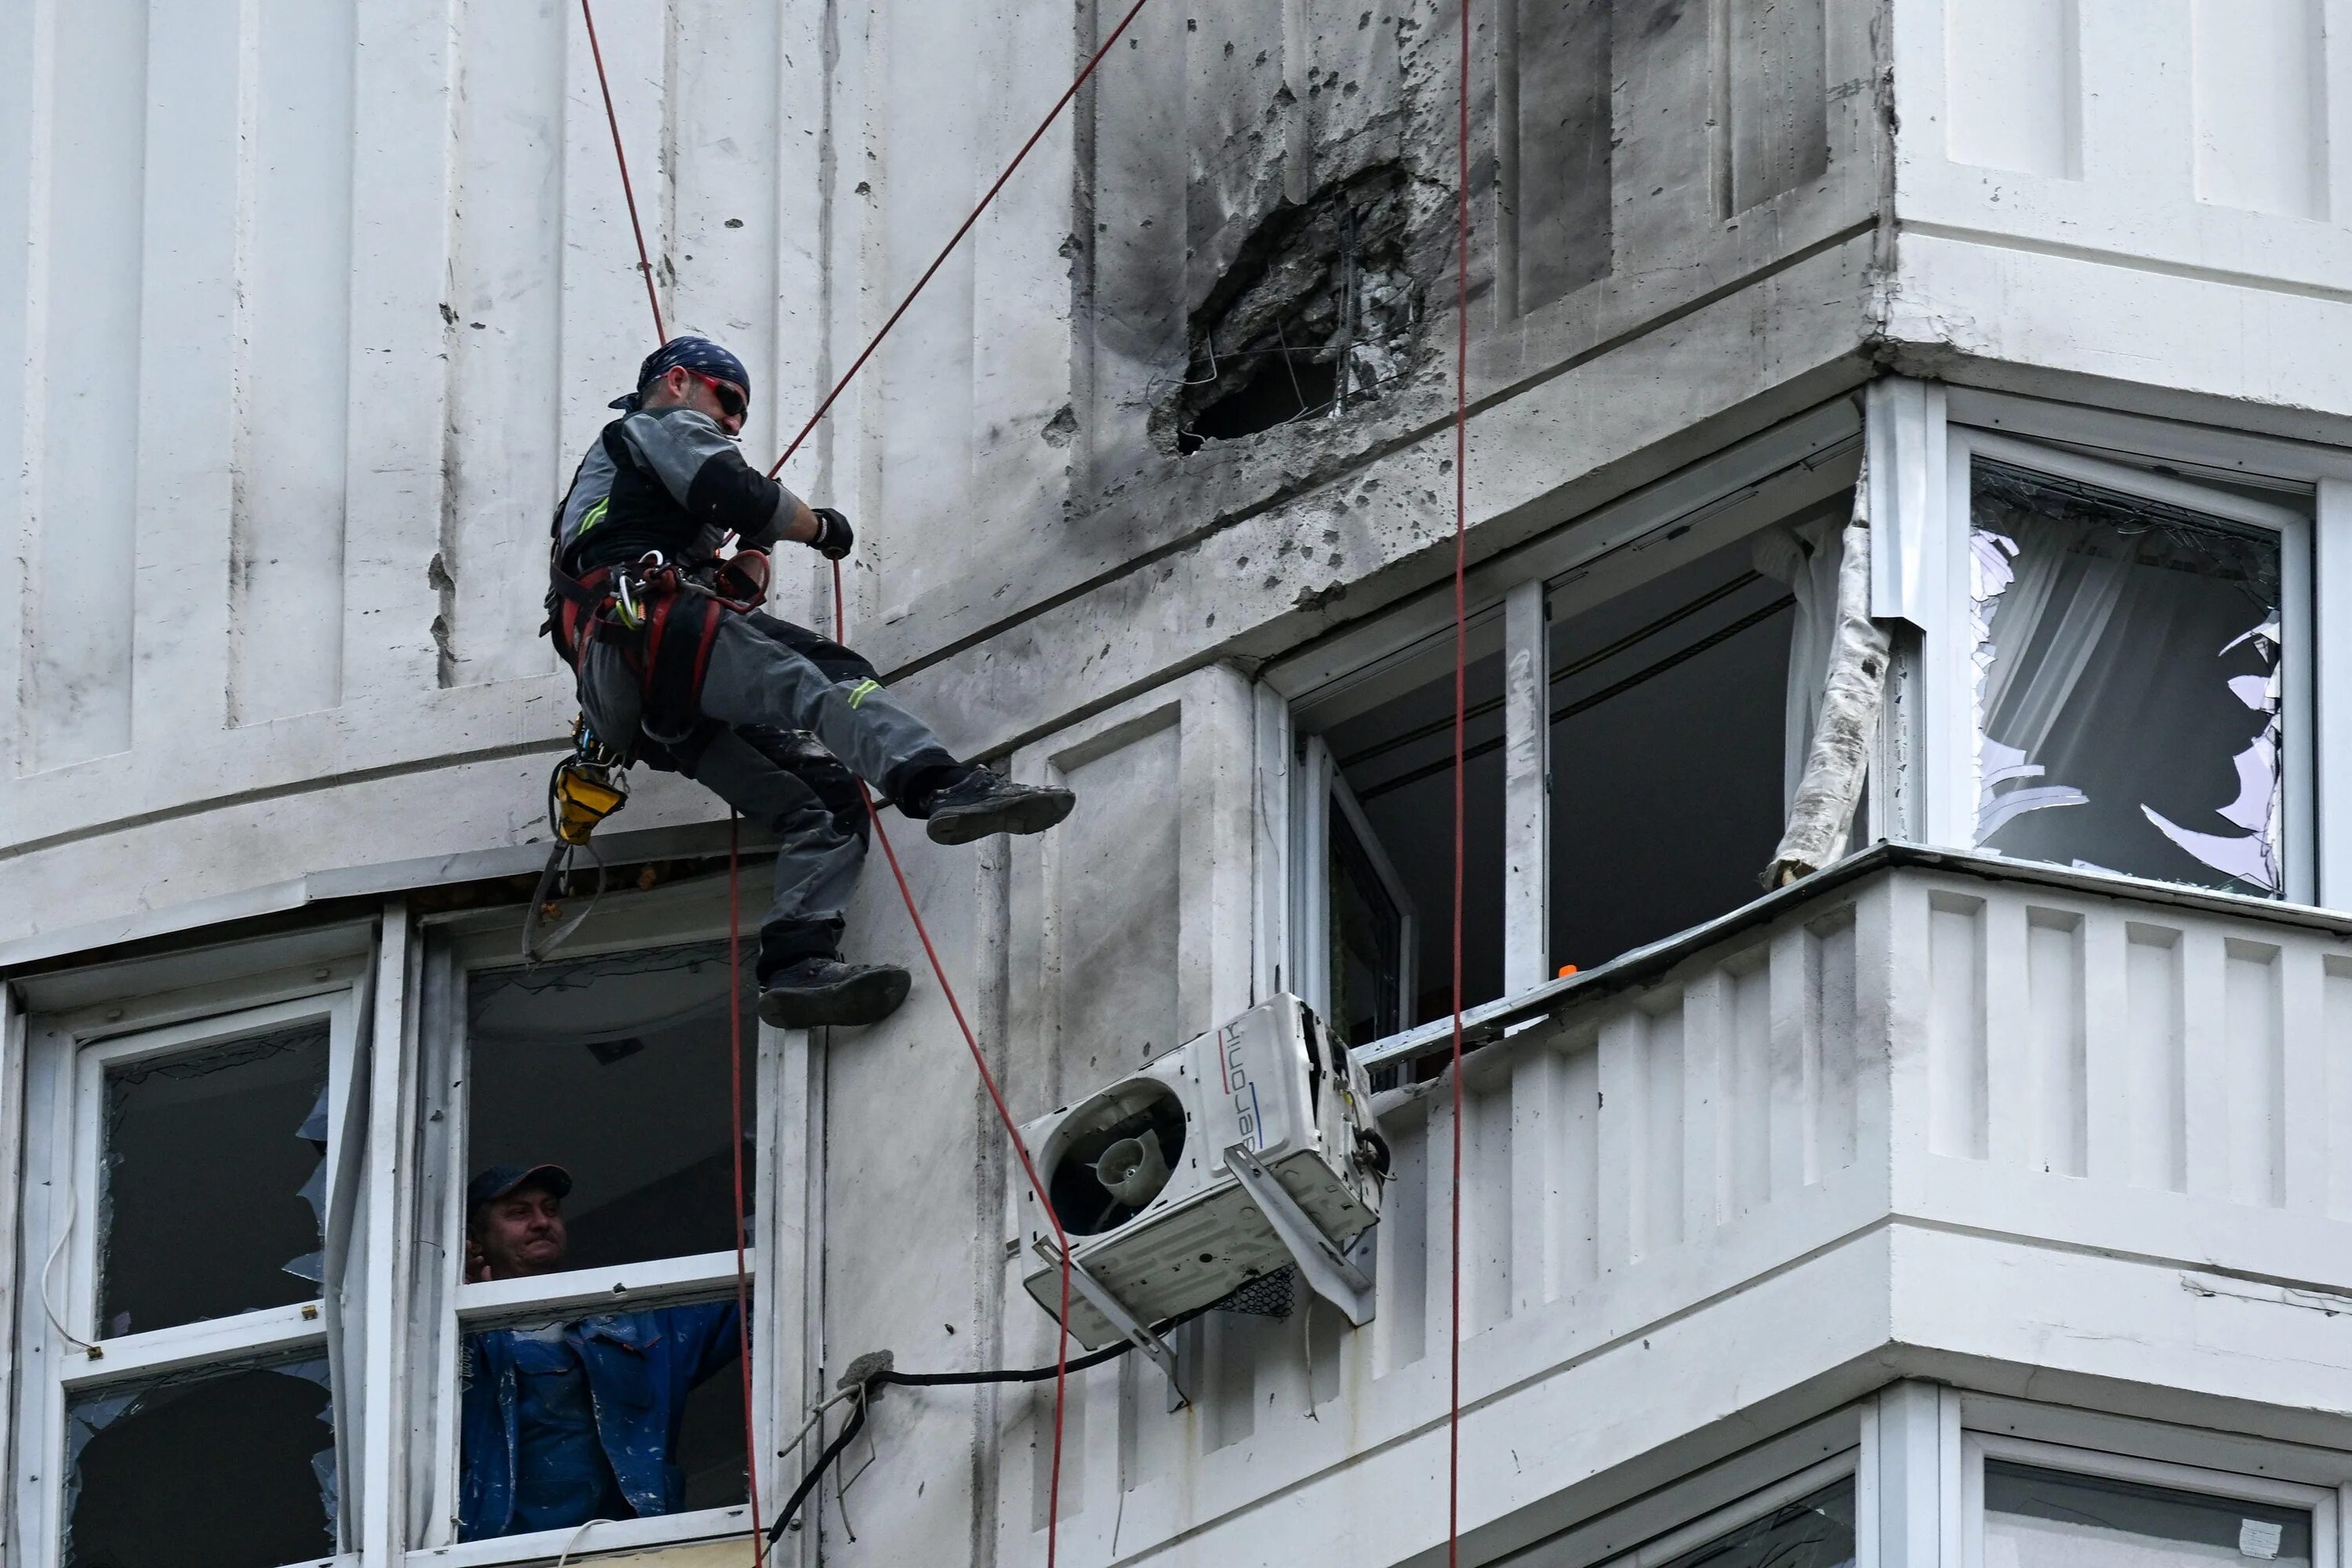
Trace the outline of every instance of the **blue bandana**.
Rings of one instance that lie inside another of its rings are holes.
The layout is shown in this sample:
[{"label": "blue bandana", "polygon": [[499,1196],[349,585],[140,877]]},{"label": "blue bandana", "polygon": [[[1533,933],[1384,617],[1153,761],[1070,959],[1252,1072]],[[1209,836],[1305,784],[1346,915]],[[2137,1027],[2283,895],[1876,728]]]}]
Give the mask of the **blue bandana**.
[{"label": "blue bandana", "polygon": [[634,411],[642,405],[643,388],[672,368],[685,368],[741,387],[748,404],[752,387],[747,370],[734,354],[709,339],[691,335],[673,338],[644,360],[637,380],[638,390],[608,405],[613,408]]}]

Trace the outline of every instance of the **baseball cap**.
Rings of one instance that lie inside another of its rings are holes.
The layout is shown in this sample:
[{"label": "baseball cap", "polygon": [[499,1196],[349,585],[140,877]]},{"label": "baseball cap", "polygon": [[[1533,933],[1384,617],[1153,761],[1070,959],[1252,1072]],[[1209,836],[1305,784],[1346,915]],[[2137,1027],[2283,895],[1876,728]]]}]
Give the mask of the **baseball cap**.
[{"label": "baseball cap", "polygon": [[536,1184],[560,1199],[572,1190],[574,1181],[565,1169],[550,1163],[532,1165],[503,1164],[490,1166],[474,1175],[467,1187],[467,1210],[469,1214],[482,1205],[508,1194],[526,1185]]}]

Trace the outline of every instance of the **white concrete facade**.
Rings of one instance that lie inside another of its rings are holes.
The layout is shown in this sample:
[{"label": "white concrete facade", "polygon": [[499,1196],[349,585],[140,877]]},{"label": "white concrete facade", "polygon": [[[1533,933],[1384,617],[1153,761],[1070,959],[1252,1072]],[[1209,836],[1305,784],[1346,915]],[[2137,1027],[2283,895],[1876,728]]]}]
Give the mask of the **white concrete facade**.
[{"label": "white concrete facade", "polygon": [[[1494,971],[1465,1069],[1464,1562],[1653,1568],[1849,1477],[1857,1564],[1989,1568],[1987,1464],[2107,1477],[2307,1516],[2309,1568],[2338,1568],[2352,1484],[2352,18],[2346,0],[1475,0],[1468,513],[1473,655],[1496,658],[1492,856],[1475,887]],[[341,1564],[551,1563],[562,1544],[457,1541],[452,1377],[462,1326],[517,1306],[453,1262],[469,1094],[467,974],[506,961],[545,841],[541,786],[574,706],[537,626],[547,513],[651,338],[579,8],[562,0],[26,0],[1,59],[0,375],[0,1120],[10,1568],[60,1563],[70,1405],[114,1382],[236,1354],[332,1358]],[[1017,1119],[1037,1116],[1285,987],[1335,1007],[1333,858],[1345,727],[1451,668],[1453,7],[1327,0],[1153,0],[783,478],[857,520],[848,637],[960,749],[1078,791],[1079,813],[1050,837],[950,851],[898,830],[908,879]],[[599,0],[596,16],[667,319],[733,343],[759,382],[745,448],[764,462],[847,365],[1123,7]],[[1987,461],[2220,521],[2278,558],[2273,900],[1979,851],[1988,805],[1970,476]],[[1626,887],[1577,882],[1570,776],[1601,768],[1558,729],[1559,628],[1842,501],[1868,451],[1876,613],[1897,632],[1858,859],[1633,953],[1563,946]],[[1061,1562],[1178,1566],[1444,1561],[1449,1089],[1406,979],[1378,1109],[1396,1162],[1377,1237],[1378,1317],[1210,1315],[1176,1334],[1195,1397],[1179,1413],[1139,1356],[1072,1380],[1062,1477]],[[772,1511],[809,1451],[778,1452],[854,1356],[887,1347],[904,1368],[1036,1365],[1055,1344],[1006,1250],[1015,1165],[880,864],[854,911],[850,953],[916,966],[914,998],[880,1028],[758,1040],[754,1356],[761,1500]],[[106,1044],[319,1017],[338,1063],[321,1304],[200,1329],[102,1333],[71,1174],[93,1146],[74,1084]],[[782,1563],[1025,1564],[1045,1561],[1046,1394],[893,1389]],[[708,795],[658,775],[602,838],[625,876],[579,940],[609,955],[723,936],[726,817]],[[1304,320],[1380,359],[1376,395],[1198,444],[1234,343]],[[738,1507],[612,1527],[582,1545],[670,1568],[749,1561]],[[577,1276],[564,1302],[710,1295],[734,1260],[700,1253]],[[787,553],[778,612],[829,625],[822,563]],[[1345,267],[1339,326],[1276,265]]]}]

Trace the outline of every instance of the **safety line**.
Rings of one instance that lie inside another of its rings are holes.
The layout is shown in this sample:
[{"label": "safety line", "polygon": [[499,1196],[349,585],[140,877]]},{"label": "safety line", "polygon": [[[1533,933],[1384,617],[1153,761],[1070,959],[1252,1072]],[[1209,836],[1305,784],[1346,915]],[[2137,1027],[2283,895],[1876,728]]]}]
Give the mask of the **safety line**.
[{"label": "safety line", "polygon": [[646,242],[634,195],[621,134],[589,0],[580,2],[606,115],[642,276],[655,326],[656,347],[668,341]]},{"label": "safety line", "polygon": [[736,1296],[739,1324],[739,1353],[745,1418],[748,1492],[755,1568],[761,1568],[768,1548],[761,1523],[758,1475],[762,1456],[757,1444],[750,1322],[749,1277],[744,1238],[747,1213],[743,1155],[742,994],[740,960],[740,813],[730,805],[728,882],[729,906],[729,987],[730,1111]]},{"label": "safety line", "polygon": [[[986,1089],[1055,1237],[1061,1276],[1047,1531],[1047,1568],[1055,1568],[1068,1364],[1068,1319],[1071,1287],[1069,1241],[943,967],[873,800],[861,781],[859,792],[919,937]],[[826,395],[768,472],[772,479],[793,456],[949,258],[1149,1],[1137,0],[1129,9],[861,353]],[[589,0],[581,0],[657,339],[667,341]],[[836,640],[845,640],[845,605],[840,563],[833,563]],[[735,852],[730,838],[730,974],[740,926],[733,910]],[[730,993],[730,1023],[740,1031],[740,985]],[[739,1253],[739,1300],[746,1284]],[[739,1084],[734,1114],[740,1128],[740,1099]],[[746,1402],[747,1448],[752,1415]],[[741,1196],[737,1196],[739,1244],[740,1235]]]},{"label": "safety line", "polygon": [[[1047,1527],[1047,1568],[1055,1568],[1057,1559],[1059,1498],[1069,1363],[1070,1242],[959,1001],[925,923],[871,794],[861,779],[858,789],[876,838],[881,847],[922,948],[994,1108],[1055,1236],[1060,1268],[1059,1302]],[[836,642],[845,642],[845,599],[841,564],[837,559],[832,564]]]},{"label": "safety line", "polygon": [[[729,866],[729,976],[730,1155],[732,1160],[734,1247],[747,1487],[754,1554],[753,1568],[761,1568],[768,1543],[762,1529],[758,1477],[761,1458],[758,1438],[750,1329],[750,1280],[743,1236],[748,1224],[742,1162],[743,1089],[741,1069],[741,1016],[740,891],[740,816],[730,805]],[[658,348],[667,337],[590,0],[580,0],[625,204]]]},{"label": "safety line", "polygon": [[1467,258],[1471,234],[1469,135],[1471,0],[1460,0],[1457,99],[1456,306],[1457,310],[1454,428],[1454,586],[1455,648],[1453,799],[1454,807],[1451,954],[1453,1014],[1451,1045],[1452,1142],[1448,1456],[1447,1568],[1457,1568],[1459,1545],[1462,1298],[1462,1232],[1464,995],[1465,742],[1466,724],[1466,367],[1469,344]]},{"label": "safety line", "polygon": [[828,411],[999,194],[1011,176],[1083,86],[1149,0],[1138,0],[1103,42],[1025,142],[845,374],[836,382],[766,474],[772,479],[802,446]]}]

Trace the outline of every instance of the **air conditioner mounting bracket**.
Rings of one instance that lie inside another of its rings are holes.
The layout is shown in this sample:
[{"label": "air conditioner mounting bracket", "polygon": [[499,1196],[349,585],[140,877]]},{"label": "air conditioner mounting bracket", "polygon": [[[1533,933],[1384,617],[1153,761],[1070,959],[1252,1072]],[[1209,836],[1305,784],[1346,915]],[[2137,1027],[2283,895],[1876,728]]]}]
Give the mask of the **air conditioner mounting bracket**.
[{"label": "air conditioner mounting bracket", "polygon": [[1066,1258],[1049,1239],[1040,1237],[1035,1240],[1035,1251],[1050,1264],[1067,1267],[1072,1288],[1087,1300],[1125,1338],[1156,1364],[1167,1380],[1170,1393],[1168,1408],[1171,1413],[1188,1405],[1190,1402],[1181,1384],[1177,1351],[1129,1311],[1114,1294],[1074,1258]]},{"label": "air conditioner mounting bracket", "polygon": [[1375,1291],[1372,1280],[1321,1230],[1278,1180],[1245,1145],[1236,1144],[1225,1151],[1225,1163],[1244,1194],[1256,1205],[1296,1261],[1302,1277],[1314,1290],[1340,1309],[1354,1326],[1362,1327],[1374,1317]]}]

